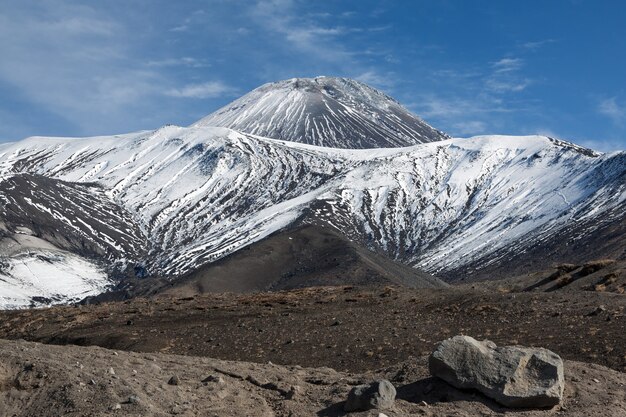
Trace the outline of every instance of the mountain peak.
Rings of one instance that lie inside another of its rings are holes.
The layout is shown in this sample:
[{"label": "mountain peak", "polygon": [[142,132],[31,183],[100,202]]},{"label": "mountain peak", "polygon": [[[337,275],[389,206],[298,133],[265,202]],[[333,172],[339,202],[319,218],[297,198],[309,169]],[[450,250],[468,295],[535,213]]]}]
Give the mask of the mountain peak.
[{"label": "mountain peak", "polygon": [[347,78],[321,76],[313,78],[296,78],[265,84],[197,122],[192,126],[223,126],[247,133],[272,138],[336,148],[375,148],[407,146],[446,139],[446,135],[430,126],[403,107],[395,100],[386,94],[361,82]]}]

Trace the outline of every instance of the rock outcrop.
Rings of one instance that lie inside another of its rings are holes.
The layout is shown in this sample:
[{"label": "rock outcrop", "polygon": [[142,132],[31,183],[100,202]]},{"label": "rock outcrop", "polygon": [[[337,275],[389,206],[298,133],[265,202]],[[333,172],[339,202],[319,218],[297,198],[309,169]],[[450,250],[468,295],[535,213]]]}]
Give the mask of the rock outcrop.
[{"label": "rock outcrop", "polygon": [[384,379],[368,384],[360,385],[355,387],[350,391],[346,402],[343,409],[348,412],[357,411],[364,411],[372,409],[386,410],[392,407],[394,403],[396,395],[396,390],[392,383]]},{"label": "rock outcrop", "polygon": [[478,341],[468,336],[456,336],[440,343],[429,359],[429,367],[431,374],[460,389],[475,389],[504,406],[520,408],[542,408],[557,405],[562,400],[564,385],[563,362],[558,355],[546,349],[515,346],[498,347],[491,341]]}]

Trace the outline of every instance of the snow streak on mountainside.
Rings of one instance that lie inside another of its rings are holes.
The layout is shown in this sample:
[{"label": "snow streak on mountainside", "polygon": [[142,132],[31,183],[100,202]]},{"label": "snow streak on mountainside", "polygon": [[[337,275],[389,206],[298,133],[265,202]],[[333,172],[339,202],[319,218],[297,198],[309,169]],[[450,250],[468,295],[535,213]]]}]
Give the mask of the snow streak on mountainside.
[{"label": "snow streak on mountainside", "polygon": [[[107,190],[106,194],[132,215],[150,243],[145,263],[151,274],[180,275],[233,252],[299,220],[330,225],[353,239],[405,262],[436,273],[455,270],[497,254],[492,262],[509,262],[522,249],[518,242],[540,242],[583,219],[619,216],[626,199],[626,153],[601,154],[541,136],[521,137],[494,136],[447,140],[405,148],[370,150],[340,150],[254,137],[223,128],[182,128],[170,126],[158,130],[122,136],[79,140],[32,138],[0,149],[0,176],[21,170],[74,182],[97,182]],[[586,222],[586,232],[593,232],[593,222]]]},{"label": "snow streak on mountainside", "polygon": [[[626,153],[600,156],[590,151],[544,137],[502,137],[493,136],[449,141],[420,147],[403,155],[398,154],[384,162],[351,171],[336,197],[329,202],[326,212],[327,219],[346,218],[342,226],[347,232],[350,223],[355,229],[351,236],[365,236],[392,255],[432,273],[442,274],[450,270],[463,270],[464,266],[474,262],[476,268],[484,268],[490,263],[507,264],[525,249],[526,245],[558,235],[562,229],[582,220],[592,218],[601,219],[608,213],[623,216],[624,210],[612,210],[623,206],[626,199]],[[591,221],[585,232],[590,234],[595,226]],[[476,265],[477,258],[484,263]],[[498,250],[498,258],[492,255]]]},{"label": "snow streak on mountainside", "polygon": [[298,216],[298,208],[324,191],[326,182],[336,175],[342,164],[332,158],[320,157],[320,151],[294,148],[266,140],[257,140],[224,128],[190,129],[167,127],[151,133],[141,133],[124,137],[97,138],[84,140],[48,139],[29,139],[5,150],[4,159],[0,153],[0,165],[6,172],[25,169],[35,173],[77,182],[98,182],[108,189],[108,195],[133,214],[150,240],[149,268],[154,273],[166,275],[181,274],[209,261],[216,259],[289,224]]},{"label": "snow streak on mountainside", "polygon": [[192,126],[220,126],[259,136],[335,148],[382,148],[407,146],[447,139],[446,135],[430,126],[401,106],[398,102],[381,92],[357,81],[344,78],[326,77],[298,78],[263,85],[221,109],[197,122]]},{"label": "snow streak on mountainside", "polygon": [[94,184],[83,184],[71,183],[36,175],[20,173],[5,177],[0,183],[0,218],[4,223],[4,229],[15,231],[21,227],[31,229],[33,233],[58,247],[84,256],[101,257],[111,263],[119,262],[118,268],[123,269],[126,260],[135,261],[143,257],[145,241],[141,231],[130,214],[124,210],[109,197],[102,188]]}]

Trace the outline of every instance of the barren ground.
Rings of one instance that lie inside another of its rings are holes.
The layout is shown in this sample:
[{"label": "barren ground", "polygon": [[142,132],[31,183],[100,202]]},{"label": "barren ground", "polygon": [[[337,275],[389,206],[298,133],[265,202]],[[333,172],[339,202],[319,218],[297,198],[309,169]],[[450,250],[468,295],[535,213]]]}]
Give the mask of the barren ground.
[{"label": "barren ground", "polygon": [[[393,410],[384,410],[387,416],[434,416],[439,417],[502,416],[507,410],[478,395],[459,391],[427,375],[426,358],[416,358],[378,371],[359,374],[341,373],[328,368],[305,368],[243,362],[229,362],[215,359],[175,355],[120,352],[95,347],[53,346],[20,341],[0,341],[0,416],[48,416],[232,416],[277,417],[300,416],[343,416],[343,402],[352,386],[384,376],[397,386],[398,394]],[[521,417],[563,415],[578,417],[623,417],[626,413],[625,374],[599,366],[567,361],[565,398],[562,404],[550,410],[522,410],[514,413]],[[349,414],[355,416],[378,416],[376,411]],[[173,376],[178,377],[178,386],[168,383]]]},{"label": "barren ground", "polygon": [[[497,282],[441,288],[410,289],[395,286],[349,287],[314,287],[281,292],[246,294],[195,294],[184,298],[170,294],[102,304],[0,312],[0,339],[0,376],[0,416],[124,415],[343,416],[342,403],[352,385],[385,377],[398,387],[398,400],[387,416],[502,416],[505,410],[478,394],[458,391],[428,376],[426,357],[439,341],[460,333],[502,344],[548,347],[566,359],[566,397],[561,408],[515,412],[520,416],[626,416],[626,326],[623,265],[604,261],[591,266],[569,266]],[[174,386],[166,383],[175,374],[182,382]],[[209,376],[224,381],[203,381]]]}]

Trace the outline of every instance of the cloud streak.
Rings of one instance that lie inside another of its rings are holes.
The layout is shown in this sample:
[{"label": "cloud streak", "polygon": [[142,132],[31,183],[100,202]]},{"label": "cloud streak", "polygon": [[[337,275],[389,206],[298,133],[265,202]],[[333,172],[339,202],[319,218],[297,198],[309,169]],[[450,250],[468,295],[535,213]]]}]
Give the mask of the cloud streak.
[{"label": "cloud streak", "polygon": [[433,70],[432,77],[437,85],[444,85],[446,93],[435,93],[421,94],[411,106],[419,115],[431,120],[436,124],[449,126],[450,133],[454,135],[475,135],[502,129],[502,117],[529,111],[529,104],[517,98],[520,93],[532,86],[534,81],[529,77],[523,75],[524,60],[518,57],[506,56],[495,61],[487,62],[481,65],[461,69],[451,68]]},{"label": "cloud streak", "polygon": [[334,42],[336,37],[346,33],[346,29],[341,27],[321,26],[315,21],[309,21],[297,11],[297,4],[292,0],[260,0],[250,11],[250,17],[260,26],[280,36],[282,40],[293,46],[301,53],[314,54],[316,58],[324,61],[339,62],[346,59],[351,55],[340,43]]},{"label": "cloud streak", "polygon": [[181,66],[195,68],[206,68],[212,65],[205,60],[189,57],[182,57],[180,58],[169,58],[161,60],[149,61],[145,64],[149,67],[174,67]]},{"label": "cloud streak", "polygon": [[519,58],[502,58],[492,64],[495,73],[499,73],[510,72],[515,71],[520,69],[523,63],[523,61]]},{"label": "cloud streak", "polygon": [[557,40],[553,39],[543,39],[545,40],[533,41],[525,42],[521,44],[522,49],[523,48],[531,51],[535,51],[545,46],[546,45],[551,44],[557,42]]},{"label": "cloud streak", "polygon": [[184,86],[180,88],[175,88],[168,90],[165,94],[172,97],[181,98],[186,98],[201,99],[218,97],[226,95],[232,95],[237,90],[219,81],[212,81],[198,84],[192,84]]},{"label": "cloud streak", "polygon": [[[3,57],[0,61],[0,85],[7,85],[21,94],[21,99],[40,112],[55,114],[72,125],[73,134],[111,133],[111,126],[118,126],[114,132],[154,127],[169,122],[175,115],[169,109],[182,99],[198,99],[220,97],[234,90],[209,73],[210,82],[189,83],[187,77],[212,66],[205,59],[187,55],[179,57],[167,56],[168,49],[160,48],[155,51],[163,55],[161,59],[145,59],[145,40],[135,35],[138,16],[128,12],[125,20],[107,8],[95,5],[82,5],[71,2],[34,2],[25,0],[13,6],[11,13],[0,15],[0,51]],[[144,38],[152,34],[144,31]],[[164,97],[172,101],[165,102]]]},{"label": "cloud streak", "polygon": [[611,119],[615,124],[619,125],[623,125],[626,121],[626,104],[624,105],[619,104],[616,97],[611,97],[600,101],[596,110],[601,114]]}]

